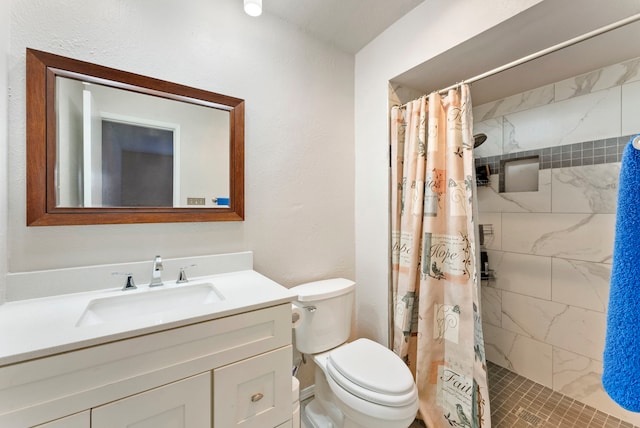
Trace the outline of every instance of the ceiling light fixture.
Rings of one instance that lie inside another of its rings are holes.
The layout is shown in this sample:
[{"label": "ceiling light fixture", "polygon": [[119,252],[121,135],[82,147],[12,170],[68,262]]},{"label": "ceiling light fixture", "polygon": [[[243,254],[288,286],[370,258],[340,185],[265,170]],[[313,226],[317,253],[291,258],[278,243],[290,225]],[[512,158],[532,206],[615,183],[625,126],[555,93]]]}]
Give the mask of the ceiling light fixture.
[{"label": "ceiling light fixture", "polygon": [[247,14],[254,17],[260,16],[262,12],[262,0],[244,0],[244,9]]}]

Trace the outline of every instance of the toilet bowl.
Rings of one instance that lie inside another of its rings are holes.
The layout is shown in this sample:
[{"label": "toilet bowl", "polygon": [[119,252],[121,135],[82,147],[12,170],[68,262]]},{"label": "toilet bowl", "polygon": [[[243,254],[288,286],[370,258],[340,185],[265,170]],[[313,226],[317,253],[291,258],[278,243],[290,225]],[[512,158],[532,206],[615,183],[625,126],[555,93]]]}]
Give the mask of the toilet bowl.
[{"label": "toilet bowl", "polygon": [[406,428],[413,422],[418,408],[417,390],[411,372],[403,361],[389,349],[368,339],[360,339],[347,343],[350,327],[355,283],[344,279],[335,279],[305,284],[291,289],[298,294],[298,299],[294,304],[302,318],[294,328],[297,349],[303,353],[310,354],[316,365],[314,398],[306,407],[306,416],[315,428]]}]

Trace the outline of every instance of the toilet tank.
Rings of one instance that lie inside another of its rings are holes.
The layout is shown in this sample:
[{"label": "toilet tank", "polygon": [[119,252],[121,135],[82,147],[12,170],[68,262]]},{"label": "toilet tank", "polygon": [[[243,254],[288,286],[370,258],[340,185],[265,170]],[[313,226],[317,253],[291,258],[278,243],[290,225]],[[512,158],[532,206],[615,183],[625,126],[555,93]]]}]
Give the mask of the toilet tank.
[{"label": "toilet tank", "polygon": [[326,351],[347,341],[350,334],[353,303],[355,291],[355,282],[341,278],[336,278],[303,284],[289,289],[297,294],[297,299],[293,304],[302,311],[301,319],[298,325],[294,327],[296,347],[300,352],[307,354],[313,354]]}]

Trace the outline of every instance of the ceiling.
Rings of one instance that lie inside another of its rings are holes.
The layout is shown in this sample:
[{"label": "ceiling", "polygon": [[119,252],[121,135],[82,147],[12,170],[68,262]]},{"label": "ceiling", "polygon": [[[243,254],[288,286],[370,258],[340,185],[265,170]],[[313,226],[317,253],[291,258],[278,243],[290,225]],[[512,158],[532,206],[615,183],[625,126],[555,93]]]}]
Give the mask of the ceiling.
[{"label": "ceiling", "polygon": [[[545,0],[471,39],[392,79],[394,83],[426,93],[446,87],[614,22],[640,12],[640,0],[619,0],[604,2],[600,0]],[[640,21],[605,34],[473,83],[472,91],[475,106],[542,86],[640,56]],[[378,35],[424,0],[263,0],[264,13],[274,15],[296,26],[317,38],[332,44],[346,52],[355,54]]]},{"label": "ceiling", "polygon": [[392,24],[425,0],[263,0],[263,13],[268,14],[273,14],[297,26],[315,37],[330,43],[346,52],[354,54],[376,37]]},{"label": "ceiling", "polygon": [[[618,0],[604,3],[600,0],[567,0],[559,1],[547,0],[457,46],[391,80],[396,84],[428,93],[447,87],[534,53],[633,15],[640,13],[640,0]],[[630,59],[640,57],[640,21],[555,52],[472,84],[473,105],[479,105],[585,73]]]}]

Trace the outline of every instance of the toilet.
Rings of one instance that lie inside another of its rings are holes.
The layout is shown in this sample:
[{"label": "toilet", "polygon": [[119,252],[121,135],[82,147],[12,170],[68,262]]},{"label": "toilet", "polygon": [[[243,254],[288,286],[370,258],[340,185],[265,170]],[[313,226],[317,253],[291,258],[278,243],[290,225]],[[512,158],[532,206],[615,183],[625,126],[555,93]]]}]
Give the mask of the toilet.
[{"label": "toilet", "polygon": [[314,399],[305,406],[305,415],[314,428],[407,428],[414,420],[418,407],[418,394],[411,372],[402,359],[385,347],[368,339],[360,339],[347,343],[350,333],[353,302],[355,291],[355,282],[339,278],[308,283],[291,288],[297,295],[297,301],[293,302],[295,312],[300,314],[300,319],[294,324],[295,346],[302,353],[311,356],[316,365]]}]

